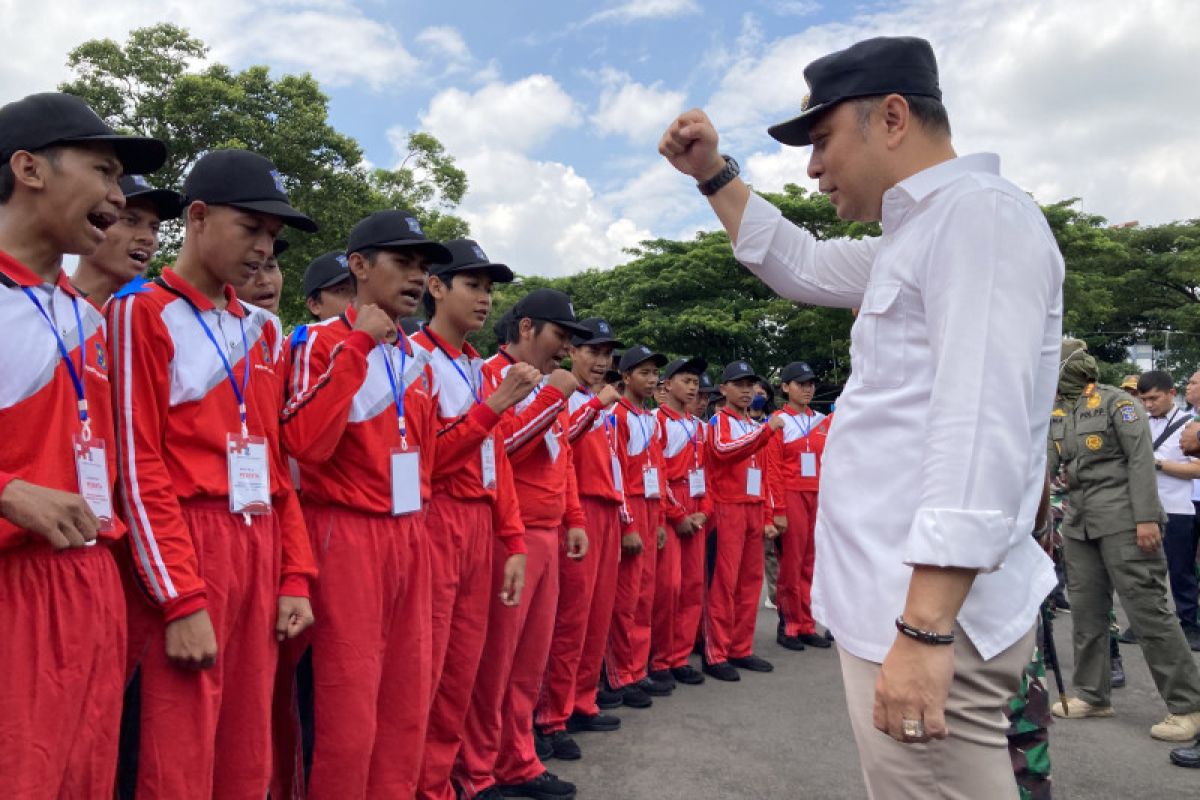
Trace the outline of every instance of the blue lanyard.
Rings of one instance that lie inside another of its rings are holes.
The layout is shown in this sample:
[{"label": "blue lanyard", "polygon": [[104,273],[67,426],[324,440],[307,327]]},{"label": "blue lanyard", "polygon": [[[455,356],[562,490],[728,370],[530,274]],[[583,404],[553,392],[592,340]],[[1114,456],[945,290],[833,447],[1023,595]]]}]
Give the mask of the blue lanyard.
[{"label": "blue lanyard", "polygon": [[699,448],[697,435],[699,428],[699,423],[694,429],[689,426],[685,417],[680,417],[679,422],[684,428],[693,447],[694,460],[694,464],[698,465],[698,454]]},{"label": "blue lanyard", "polygon": [[83,426],[84,440],[90,439],[90,429],[84,383],[81,375],[86,363],[86,353],[83,327],[76,297],[71,296],[71,302],[77,324],[77,333],[81,355],[79,371],[71,359],[66,344],[54,323],[32,289],[24,286],[23,291],[46,321],[55,338],[61,356],[66,366],[77,397],[77,404],[80,420]]},{"label": "blue lanyard", "polygon": [[650,439],[645,427],[644,415],[640,413],[636,413],[636,416],[643,434],[645,450],[649,450]]},{"label": "blue lanyard", "polygon": [[[476,403],[479,404],[483,402],[480,391],[459,365],[456,359],[451,357],[442,345],[435,338],[433,340],[436,346],[446,357],[462,379],[467,385],[471,391]],[[468,355],[468,367],[470,367],[470,359]]]},{"label": "blue lanyard", "polygon": [[188,304],[191,308],[197,321],[216,350],[223,366],[238,403],[243,437],[248,434],[245,395],[248,384],[250,371],[250,354],[245,333],[243,317],[237,317],[243,345],[244,371],[241,387],[237,384],[232,367],[223,349],[217,341],[209,326],[205,322],[198,308],[188,299]]},{"label": "blue lanyard", "polygon": [[399,347],[401,354],[400,379],[398,384],[393,368],[390,354],[385,347],[384,343],[380,342],[378,346],[383,357],[386,370],[398,415],[398,426],[401,439],[402,448],[407,450],[406,425],[404,410],[404,402],[406,363],[407,354],[403,346]]},{"label": "blue lanyard", "polygon": [[[790,419],[800,432],[804,438],[808,438],[811,432],[813,417],[806,414],[802,415],[798,414],[787,414],[783,412],[788,419]],[[807,424],[802,428],[796,417],[803,416]]]}]

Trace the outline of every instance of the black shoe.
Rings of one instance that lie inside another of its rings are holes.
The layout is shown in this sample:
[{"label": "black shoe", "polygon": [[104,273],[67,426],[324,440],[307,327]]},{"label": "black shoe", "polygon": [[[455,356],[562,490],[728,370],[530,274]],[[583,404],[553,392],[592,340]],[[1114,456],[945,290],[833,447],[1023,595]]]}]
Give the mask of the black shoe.
[{"label": "black shoe", "polygon": [[637,709],[642,709],[651,707],[653,702],[651,698],[641,687],[636,684],[632,684],[621,689],[622,703],[626,706]]},{"label": "black shoe", "polygon": [[824,638],[831,643],[836,641],[832,632],[832,631],[827,629],[824,635]]},{"label": "black shoe", "polygon": [[1200,738],[1194,745],[1189,747],[1180,747],[1175,749],[1170,752],[1170,758],[1173,764],[1183,767],[1200,769]]},{"label": "black shoe", "polygon": [[1126,684],[1126,675],[1123,666],[1123,660],[1119,657],[1111,658],[1111,688],[1123,688]]},{"label": "black shoe", "polygon": [[811,647],[822,649],[827,649],[831,647],[831,640],[815,633],[800,634],[798,638],[805,644]]},{"label": "black shoe", "polygon": [[1137,644],[1138,640],[1136,635],[1131,628],[1127,628],[1118,635],[1118,642],[1126,644]]},{"label": "black shoe", "polygon": [[672,691],[676,688],[676,681],[670,669],[652,671],[648,677],[657,682],[669,686]]},{"label": "black shoe", "polygon": [[645,677],[636,684],[648,695],[655,697],[669,696],[673,691],[673,687],[669,684],[662,682],[650,677]]},{"label": "black shoe", "polygon": [[495,786],[492,786],[475,795],[474,800],[503,800],[504,796],[502,792]]},{"label": "black shoe", "polygon": [[542,734],[543,739],[549,743],[554,758],[567,761],[578,760],[582,757],[580,747],[564,729],[550,733]]},{"label": "black shoe", "polygon": [[[786,649],[799,652],[806,649],[805,645],[799,636],[788,636],[785,634],[779,633],[776,640],[778,644]],[[829,647],[828,642],[824,646]]]},{"label": "black shoe", "polygon": [[772,664],[763,658],[753,655],[740,658],[730,658],[729,663],[736,667],[750,671],[756,672],[767,673],[772,672],[774,668]]},{"label": "black shoe", "polygon": [[1185,628],[1184,631],[1185,637],[1191,650],[1196,652],[1200,652],[1200,629],[1196,628]]},{"label": "black shoe", "polygon": [[534,734],[535,752],[538,758],[543,762],[550,760],[555,754],[549,738],[545,736],[535,729]]},{"label": "black shoe", "polygon": [[620,707],[623,703],[623,693],[618,690],[614,690],[606,688],[602,688],[598,690],[596,697],[596,703],[598,707],[603,710],[611,710]]},{"label": "black shoe", "polygon": [[721,662],[713,664],[704,663],[702,672],[718,680],[732,682],[740,681],[740,675],[736,669],[728,662]]},{"label": "black shoe", "polygon": [[497,787],[504,797],[517,797],[534,798],[534,800],[573,800],[576,796],[576,788],[574,784],[560,779],[551,773],[545,772],[538,777],[524,783],[515,785],[506,785]]},{"label": "black shoe", "polygon": [[703,673],[689,665],[671,668],[671,673],[677,682],[688,685],[696,685],[703,684],[705,680]]},{"label": "black shoe", "polygon": [[1071,608],[1070,604],[1065,596],[1057,596],[1053,598],[1052,603],[1055,611],[1066,613],[1071,613]]},{"label": "black shoe", "polygon": [[605,732],[618,730],[621,725],[621,719],[612,715],[599,714],[588,716],[576,712],[569,717],[566,723],[566,729],[568,733],[589,732]]}]

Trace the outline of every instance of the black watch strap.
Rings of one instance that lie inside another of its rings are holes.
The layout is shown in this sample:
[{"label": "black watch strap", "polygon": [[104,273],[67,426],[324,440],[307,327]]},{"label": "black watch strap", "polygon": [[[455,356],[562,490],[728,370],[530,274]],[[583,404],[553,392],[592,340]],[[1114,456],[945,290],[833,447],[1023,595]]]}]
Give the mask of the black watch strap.
[{"label": "black watch strap", "polygon": [[716,175],[707,181],[697,183],[697,188],[703,196],[711,196],[729,183],[740,174],[740,167],[738,163],[732,156],[722,154],[726,166]]}]

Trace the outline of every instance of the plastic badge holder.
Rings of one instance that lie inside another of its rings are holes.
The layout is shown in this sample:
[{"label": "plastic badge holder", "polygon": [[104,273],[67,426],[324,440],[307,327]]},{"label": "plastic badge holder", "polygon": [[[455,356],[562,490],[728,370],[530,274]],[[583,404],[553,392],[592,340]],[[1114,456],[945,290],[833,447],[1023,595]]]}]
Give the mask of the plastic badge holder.
[{"label": "plastic badge holder", "polygon": [[235,514],[258,515],[270,513],[271,508],[270,485],[270,476],[267,457],[268,449],[266,438],[259,436],[229,433],[227,437],[227,456],[229,487],[230,511]]},{"label": "plastic badge holder", "polygon": [[421,492],[420,461],[419,448],[397,448],[392,449],[390,458],[391,466],[392,513],[395,517],[419,512],[422,504]]},{"label": "plastic badge holder", "polygon": [[80,494],[100,523],[99,530],[105,532],[112,530],[114,515],[105,444],[103,440],[88,438],[75,434],[73,441],[74,458]]}]

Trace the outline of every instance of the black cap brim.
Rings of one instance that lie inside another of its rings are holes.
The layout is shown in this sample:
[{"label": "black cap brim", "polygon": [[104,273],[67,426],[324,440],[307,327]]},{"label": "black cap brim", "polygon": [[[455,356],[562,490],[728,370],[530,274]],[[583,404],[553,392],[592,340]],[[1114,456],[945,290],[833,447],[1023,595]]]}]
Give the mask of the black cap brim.
[{"label": "black cap brim", "polygon": [[149,202],[155,209],[161,221],[176,219],[182,215],[183,205],[183,198],[179,193],[166,189],[153,189],[126,194],[126,201],[140,201]]},{"label": "black cap brim", "polygon": [[698,357],[694,357],[683,360],[677,367],[664,373],[664,379],[668,379],[682,372],[684,373],[700,375],[707,370],[708,364],[705,359]]},{"label": "black cap brim", "polygon": [[456,274],[461,272],[476,271],[484,273],[495,283],[511,283],[515,278],[515,274],[507,265],[491,262],[483,262],[471,264],[465,264],[449,268],[435,270],[431,274],[438,276]]},{"label": "black cap brim", "polygon": [[251,201],[242,201],[222,204],[248,211],[269,214],[279,217],[286,225],[312,234],[318,230],[317,223],[285,202],[271,199]]},{"label": "black cap brim", "polygon": [[573,344],[577,345],[581,344],[596,345],[611,345],[616,349],[622,349],[626,346],[619,340],[607,335],[594,335],[590,338],[579,336],[573,337]]},{"label": "black cap brim", "polygon": [[50,144],[110,144],[122,166],[124,173],[142,175],[154,173],[165,164],[167,153],[166,144],[155,138],[101,134],[103,135],[75,137],[57,140]]},{"label": "black cap brim", "polygon": [[314,287],[306,296],[311,296],[316,292],[347,282],[352,278],[351,272],[347,269],[343,275],[336,276],[332,276],[320,284]]},{"label": "black cap brim", "polygon": [[786,121],[770,126],[767,131],[771,137],[785,145],[801,147],[808,146],[812,144],[809,132],[811,126],[819,117],[832,108],[835,103],[824,103],[807,109],[799,115]]},{"label": "black cap brim", "polygon": [[415,250],[426,256],[432,264],[447,264],[452,261],[453,255],[445,246],[435,241],[424,239],[401,239],[371,245],[372,248],[383,249],[408,250]]},{"label": "black cap brim", "polygon": [[654,353],[649,356],[638,360],[627,365],[623,364],[619,366],[619,370],[622,374],[633,370],[642,364],[648,362],[653,362],[656,367],[660,369],[666,365],[669,361],[665,355],[658,353]]},{"label": "black cap brim", "polygon": [[592,343],[592,338],[593,334],[591,330],[582,325],[577,322],[555,319],[549,319],[548,321],[554,323],[570,333],[573,337],[581,340],[585,343]]},{"label": "black cap brim", "polygon": [[735,373],[728,377],[723,377],[722,384],[729,383],[749,378],[761,382],[766,382],[759,376],[751,372],[745,372],[743,373]]}]

